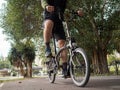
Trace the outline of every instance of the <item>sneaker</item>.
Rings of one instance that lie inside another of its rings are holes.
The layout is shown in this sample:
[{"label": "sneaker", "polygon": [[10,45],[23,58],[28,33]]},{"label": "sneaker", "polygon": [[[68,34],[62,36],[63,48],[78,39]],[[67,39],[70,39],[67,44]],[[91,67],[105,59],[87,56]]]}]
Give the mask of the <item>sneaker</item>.
[{"label": "sneaker", "polygon": [[51,50],[50,48],[46,48],[45,52],[45,56],[48,57],[52,55]]},{"label": "sneaker", "polygon": [[62,78],[65,78],[66,80],[67,76],[67,71],[65,72],[64,70]]},{"label": "sneaker", "polygon": [[63,76],[62,77],[66,79],[66,78],[70,78],[70,72],[68,71],[63,71]]},{"label": "sneaker", "polygon": [[67,63],[63,63],[62,69],[63,71],[62,70],[63,78],[66,78],[64,79],[69,78],[70,78],[70,73],[68,69],[67,68]]}]

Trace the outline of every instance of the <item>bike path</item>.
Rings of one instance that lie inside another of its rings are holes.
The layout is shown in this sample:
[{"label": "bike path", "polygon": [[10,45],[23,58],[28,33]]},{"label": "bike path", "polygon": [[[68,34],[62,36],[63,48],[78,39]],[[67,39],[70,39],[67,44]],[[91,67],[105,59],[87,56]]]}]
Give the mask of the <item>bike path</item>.
[{"label": "bike path", "polygon": [[57,77],[57,78],[54,84],[49,83],[48,78],[44,77],[45,78],[37,78],[27,79],[21,80],[5,82],[0,84],[0,90],[120,90],[120,76],[94,76],[96,77],[91,77],[87,85],[85,86],[87,87],[82,88],[84,87],[78,87],[74,85],[71,79],[64,79],[60,77]]}]

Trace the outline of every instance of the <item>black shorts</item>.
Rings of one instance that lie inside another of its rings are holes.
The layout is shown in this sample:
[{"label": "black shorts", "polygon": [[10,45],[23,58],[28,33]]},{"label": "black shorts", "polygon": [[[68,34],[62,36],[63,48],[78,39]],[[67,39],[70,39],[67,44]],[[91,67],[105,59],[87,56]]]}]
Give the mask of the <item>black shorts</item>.
[{"label": "black shorts", "polygon": [[50,13],[46,11],[44,13],[44,20],[48,20],[48,19],[53,21],[54,23],[53,31],[52,32],[56,39],[57,40],[66,40],[66,38],[63,25],[62,20],[60,20],[58,15],[55,13]]}]

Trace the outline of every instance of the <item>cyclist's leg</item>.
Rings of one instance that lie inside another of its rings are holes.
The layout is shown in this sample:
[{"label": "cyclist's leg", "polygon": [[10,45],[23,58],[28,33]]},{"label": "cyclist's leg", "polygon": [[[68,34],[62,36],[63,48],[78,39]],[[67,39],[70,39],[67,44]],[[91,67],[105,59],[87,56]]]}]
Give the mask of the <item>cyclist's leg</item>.
[{"label": "cyclist's leg", "polygon": [[51,52],[50,45],[49,45],[52,33],[53,26],[54,24],[52,20],[47,19],[47,20],[44,21],[44,29],[43,33],[44,41],[46,48],[45,53],[46,51],[45,56],[48,56],[46,57],[50,56]]},{"label": "cyclist's leg", "polygon": [[[46,55],[44,56],[49,56],[50,53],[51,55],[51,51],[49,43],[50,43],[50,40],[52,36],[52,32],[54,27],[54,23],[56,19],[55,14],[53,13],[49,13],[49,12],[45,10],[44,15],[43,13],[44,17],[44,20],[45,18],[44,23],[44,33],[43,31],[44,42],[46,46]],[[47,52],[48,52],[48,53],[47,54]]]},{"label": "cyclist's leg", "polygon": [[[55,32],[55,38],[57,39],[58,43],[58,47],[61,48],[65,45],[66,39],[65,33],[64,30],[63,25],[61,21],[57,22],[57,25],[54,26],[56,26],[55,29],[54,34]],[[65,77],[67,76],[67,59],[68,61],[67,56],[67,51],[65,50],[64,49],[61,53],[62,65],[64,78]]]},{"label": "cyclist's leg", "polygon": [[[64,49],[61,53],[62,63],[66,63],[67,61],[67,51],[65,50]],[[65,40],[61,40],[63,39],[59,40],[58,41],[58,47],[61,48],[65,45]]]},{"label": "cyclist's leg", "polygon": [[44,30],[43,34],[44,38],[44,43],[46,43],[50,42],[51,37],[52,33],[53,25],[54,25],[53,21],[48,19],[49,20],[45,20],[44,23]]},{"label": "cyclist's leg", "polygon": [[[63,26],[62,21],[58,20],[55,24],[54,33],[54,35],[58,43],[58,47],[61,48],[65,45],[66,39],[66,38]],[[66,58],[67,55],[65,49],[64,52],[63,50],[61,54],[62,60],[62,62],[65,63],[67,62],[67,56]]]},{"label": "cyclist's leg", "polygon": [[[64,71],[62,71],[64,79],[65,77],[66,79],[68,75],[67,68],[67,59],[68,61],[67,56],[67,51],[65,50],[64,49],[61,53],[62,66],[62,70]],[[58,40],[58,44],[59,48],[62,48],[65,44],[65,40]]]}]

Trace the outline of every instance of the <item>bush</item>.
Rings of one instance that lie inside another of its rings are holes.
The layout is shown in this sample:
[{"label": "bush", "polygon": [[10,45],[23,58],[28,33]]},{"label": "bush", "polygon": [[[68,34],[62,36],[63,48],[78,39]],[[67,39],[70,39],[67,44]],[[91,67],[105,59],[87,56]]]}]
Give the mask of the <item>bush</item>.
[{"label": "bush", "polygon": [[0,61],[0,69],[6,68],[10,68],[11,66],[9,61]]}]

